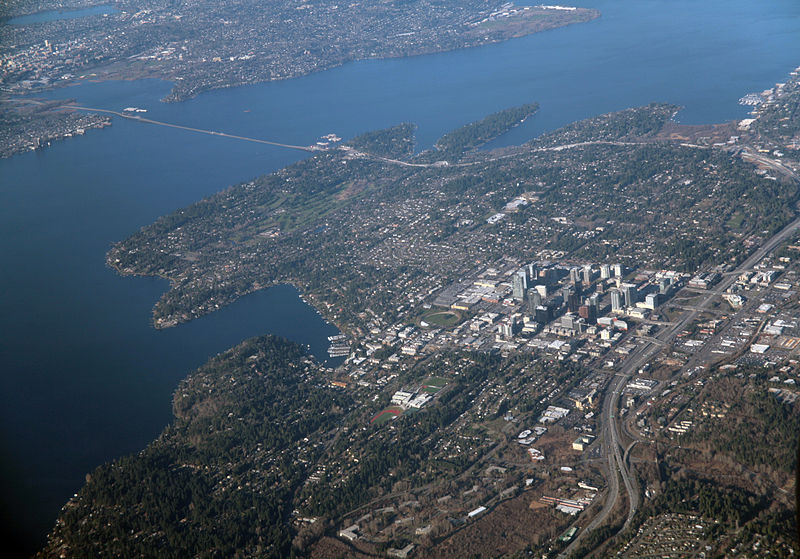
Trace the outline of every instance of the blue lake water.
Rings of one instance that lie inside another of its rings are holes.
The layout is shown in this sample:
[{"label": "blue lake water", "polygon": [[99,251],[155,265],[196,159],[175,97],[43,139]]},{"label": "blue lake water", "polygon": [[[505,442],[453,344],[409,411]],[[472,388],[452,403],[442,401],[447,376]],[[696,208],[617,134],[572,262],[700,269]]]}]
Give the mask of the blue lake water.
[{"label": "blue lake water", "polygon": [[[0,161],[0,365],[0,493],[3,497],[1,522],[39,544],[67,498],[81,487],[85,474],[100,463],[141,448],[171,420],[171,395],[181,378],[212,355],[248,337],[273,331],[312,346],[315,355],[324,355],[325,337],[335,330],[285,287],[259,292],[201,320],[161,332],[150,328],[151,307],[168,285],[159,279],[121,278],[103,265],[107,247],[160,216],[235,183],[294,162],[306,154],[273,147],[116,119],[112,127],[53,144],[45,150]],[[490,46],[414,58],[359,62],[296,80],[214,91],[180,104],[159,103],[171,85],[157,80],[81,84],[49,93],[50,98],[76,98],[84,105],[120,110],[131,105],[146,108],[148,118],[307,146],[323,134],[335,132],[344,137],[406,121],[417,122],[419,148],[430,147],[443,132],[508,106],[537,100],[542,110],[492,145],[515,144],[577,119],[655,101],[676,103],[685,107],[678,117],[684,123],[710,123],[745,117],[747,109],[736,103],[743,94],[772,86],[800,64],[800,4],[795,0],[579,0],[576,4],[600,9],[604,15],[595,21]]]},{"label": "blue lake water", "polygon": [[72,10],[54,10],[41,12],[23,16],[14,17],[4,22],[11,25],[27,25],[65,19],[74,19],[97,15],[104,15],[118,12],[119,10],[110,5],[101,5],[82,9]]}]

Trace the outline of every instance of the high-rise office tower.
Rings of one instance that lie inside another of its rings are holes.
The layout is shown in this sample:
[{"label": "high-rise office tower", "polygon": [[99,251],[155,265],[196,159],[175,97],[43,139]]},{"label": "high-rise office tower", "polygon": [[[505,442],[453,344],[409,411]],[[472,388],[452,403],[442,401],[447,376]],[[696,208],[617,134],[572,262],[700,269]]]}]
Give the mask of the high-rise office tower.
[{"label": "high-rise office tower", "polygon": [[624,298],[622,292],[618,289],[612,289],[610,292],[611,297],[611,301],[612,311],[619,311],[623,308],[624,304]]},{"label": "high-rise office tower", "polygon": [[630,284],[622,284],[622,292],[624,296],[625,305],[629,307],[634,306],[638,299],[638,292],[635,286]]},{"label": "high-rise office tower", "polygon": [[525,270],[520,270],[513,275],[512,280],[512,295],[515,300],[520,301],[524,301],[527,288],[527,278]]},{"label": "high-rise office tower", "polygon": [[534,316],[536,308],[542,304],[542,298],[540,293],[535,289],[529,290],[527,295],[528,303],[528,311],[531,316]]}]

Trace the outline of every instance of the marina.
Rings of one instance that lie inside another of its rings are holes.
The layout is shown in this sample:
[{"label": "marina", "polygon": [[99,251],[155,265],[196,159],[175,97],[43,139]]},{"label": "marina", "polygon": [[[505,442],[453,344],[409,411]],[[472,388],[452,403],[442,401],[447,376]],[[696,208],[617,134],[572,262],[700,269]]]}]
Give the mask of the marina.
[{"label": "marina", "polygon": [[339,343],[333,344],[328,348],[328,353],[330,357],[345,357],[349,354],[351,349],[349,344],[344,344]]},{"label": "marina", "polygon": [[739,104],[747,106],[757,106],[763,103],[763,98],[761,94],[755,93],[749,93],[739,99]]},{"label": "marina", "polygon": [[[105,461],[140,450],[171,421],[171,397],[180,379],[211,356],[251,336],[272,332],[310,345],[317,358],[350,353],[345,337],[328,340],[335,327],[318,320],[319,312],[301,304],[295,289],[285,286],[255,293],[207,317],[170,329],[154,331],[150,311],[168,285],[160,279],[119,277],[105,266],[103,257],[111,243],[125,238],[155,219],[232,185],[280,168],[309,155],[308,143],[334,129],[344,138],[406,122],[417,123],[417,150],[431,147],[443,133],[501,108],[537,100],[542,110],[487,148],[516,144],[575,120],[660,100],[681,105],[680,122],[702,124],[744,118],[748,111],[736,103],[746,91],[759,91],[796,68],[798,2],[777,0],[768,11],[758,3],[740,1],[676,2],[594,0],[577,3],[602,10],[603,16],[594,22],[480,48],[418,57],[363,61],[292,80],[212,91],[182,103],[160,103],[172,86],[158,79],[86,83],[43,94],[46,99],[75,99],[83,107],[148,107],[147,119],[115,118],[112,126],[0,162],[0,235],[6,272],[0,279],[3,292],[11,294],[4,303],[0,394],[6,395],[0,416],[7,466],[3,491],[15,513],[8,529],[39,543],[67,499],[83,485],[86,474]],[[286,138],[296,149],[279,150],[265,141],[226,142],[214,130],[245,138]],[[184,123],[196,135],[168,123]],[[696,33],[698,25],[707,25],[708,32]]]}]

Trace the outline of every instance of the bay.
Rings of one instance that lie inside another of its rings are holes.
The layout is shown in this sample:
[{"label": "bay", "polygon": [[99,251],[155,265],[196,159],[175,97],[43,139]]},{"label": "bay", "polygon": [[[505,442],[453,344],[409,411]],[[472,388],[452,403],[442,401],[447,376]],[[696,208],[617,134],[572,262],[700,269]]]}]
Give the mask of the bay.
[{"label": "bay", "polygon": [[[273,332],[312,346],[313,354],[324,357],[325,336],[335,331],[285,286],[260,292],[200,320],[165,331],[154,331],[150,325],[151,307],[168,285],[163,280],[119,277],[103,264],[108,247],[164,214],[228,186],[297,161],[304,153],[114,118],[114,126],[0,162],[0,404],[0,491],[4,524],[26,537],[31,549],[40,544],[63,503],[80,488],[85,474],[102,462],[140,449],[170,421],[171,394],[180,379],[210,356],[250,336]],[[158,80],[82,84],[48,93],[49,98],[77,98],[82,105],[119,110],[131,106],[147,108],[147,117],[172,123],[306,146],[330,131],[345,137],[407,121],[418,123],[418,149],[429,147],[446,131],[505,107],[536,101],[542,110],[491,146],[515,144],[578,119],[656,101],[683,105],[679,120],[685,123],[710,123],[745,117],[748,109],[736,103],[743,94],[771,87],[800,63],[800,5],[794,0],[705,0],[581,0],[573,4],[601,9],[599,20],[486,47],[404,59],[358,62],[295,80],[213,91],[178,105],[160,103],[171,85]]]}]

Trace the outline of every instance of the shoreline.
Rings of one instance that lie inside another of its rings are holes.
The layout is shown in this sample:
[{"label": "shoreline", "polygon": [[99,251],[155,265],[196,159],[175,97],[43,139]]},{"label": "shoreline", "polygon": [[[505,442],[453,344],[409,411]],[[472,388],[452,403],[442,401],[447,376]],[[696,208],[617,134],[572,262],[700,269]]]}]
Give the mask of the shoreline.
[{"label": "shoreline", "polygon": [[[109,80],[103,79],[90,79],[87,81],[97,82],[106,81],[110,81],[111,79],[115,79],[119,81],[132,81],[137,80],[142,78],[136,77],[130,76],[132,77],[125,77],[119,76],[121,77],[111,77],[107,79]],[[315,306],[314,307],[322,316],[322,312]],[[250,292],[247,294],[253,293],[251,294],[255,294],[257,290],[255,290]],[[309,297],[303,296],[307,298],[305,299],[308,300],[314,300]],[[289,283],[291,284],[288,285],[293,285],[294,287],[298,287],[294,284]],[[145,80],[148,76],[142,76]],[[374,59],[369,59],[366,61],[372,60]],[[146,277],[143,274],[142,277]],[[157,78],[160,79],[164,79],[162,78]],[[282,285],[280,284],[275,284],[278,285]],[[262,289],[266,289],[264,288],[259,288]],[[157,99],[153,99],[154,101]],[[286,78],[281,78],[284,79]],[[229,86],[232,87],[234,86]],[[268,286],[271,287],[273,286]],[[244,297],[243,295],[242,298]]]},{"label": "shoreline", "polygon": [[[91,69],[72,79],[52,82],[45,86],[36,87],[24,92],[12,92],[1,95],[0,100],[14,101],[33,97],[86,83],[101,83],[111,81],[134,81],[150,79],[157,79],[170,84],[170,91],[158,101],[165,103],[176,103],[191,100],[203,93],[218,90],[286,81],[340,68],[348,64],[434,55],[497,44],[551,30],[594,21],[602,16],[599,10],[587,8],[577,8],[580,17],[573,20],[544,22],[509,22],[500,32],[506,34],[496,38],[488,35],[474,44],[424,48],[416,52],[404,53],[389,53],[377,56],[359,57],[331,62],[309,70],[298,68],[296,72],[265,79],[258,78],[242,81],[230,81],[214,85],[192,87],[182,92],[179,88],[184,79],[179,70],[172,70],[155,67],[146,67],[133,71],[115,68],[128,62],[122,60]],[[101,118],[96,111],[82,112],[65,105],[59,108],[68,120],[84,113],[84,120],[93,117]],[[41,144],[36,149],[45,149],[51,141],[67,139],[71,135],[54,133],[44,135]],[[0,159],[5,159],[30,151],[25,147],[0,155]],[[83,128],[103,128],[112,124],[113,118],[103,119],[103,125],[93,125]],[[469,40],[470,29],[464,36],[464,40]],[[28,130],[23,130],[20,135],[24,135]]]},{"label": "shoreline", "polygon": [[[115,66],[128,64],[128,60],[117,60],[104,65],[88,68],[73,79],[53,82],[45,86],[36,87],[23,92],[11,92],[10,97],[26,97],[76,85],[86,81],[97,83],[108,81],[134,81],[144,79],[158,79],[171,83],[172,89],[160,102],[170,103],[186,101],[192,99],[205,92],[251,85],[279,82],[304,77],[334,69],[353,63],[408,58],[446,53],[498,44],[552,30],[597,20],[603,15],[599,10],[591,8],[576,8],[576,15],[580,16],[572,20],[545,22],[510,22],[505,29],[487,31],[487,33],[502,33],[498,38],[487,35],[473,43],[453,46],[423,46],[412,52],[392,52],[371,56],[355,56],[339,60],[332,60],[310,69],[297,68],[286,74],[265,78],[255,77],[249,80],[229,80],[214,84],[191,87],[183,92],[177,89],[186,77],[181,75],[180,69],[168,69],[150,66],[130,73],[127,69],[116,70]],[[463,34],[463,40],[468,41],[477,28],[469,30]],[[528,6],[533,9],[539,6]],[[550,11],[543,9],[539,12]]]},{"label": "shoreline", "polygon": [[[310,292],[303,290],[297,281],[291,280],[287,281],[276,281],[268,285],[263,285],[239,295],[234,299],[216,309],[184,319],[167,317],[159,319],[156,315],[156,308],[152,308],[152,318],[151,325],[153,329],[159,331],[181,326],[210,315],[217,311],[251,295],[277,287],[288,286],[295,290],[299,299],[313,309],[325,323],[335,328],[339,334],[354,337],[351,330],[340,324],[323,311],[316,302],[316,297]],[[124,271],[120,269],[106,259],[106,265],[120,277],[151,278],[168,281],[170,285],[168,289],[162,292],[162,296],[170,291],[175,282],[172,278],[162,274],[149,274],[130,271]],[[320,361],[320,365],[324,365],[324,361]]]}]

